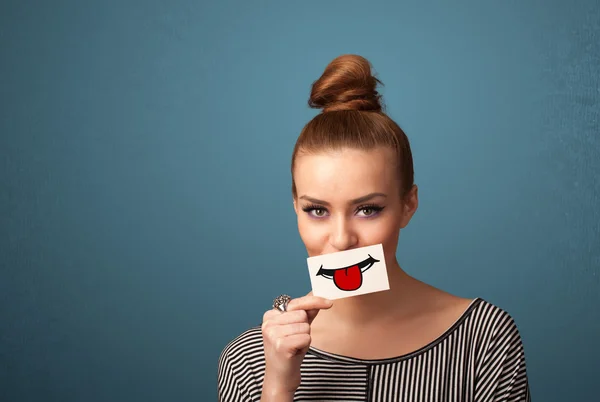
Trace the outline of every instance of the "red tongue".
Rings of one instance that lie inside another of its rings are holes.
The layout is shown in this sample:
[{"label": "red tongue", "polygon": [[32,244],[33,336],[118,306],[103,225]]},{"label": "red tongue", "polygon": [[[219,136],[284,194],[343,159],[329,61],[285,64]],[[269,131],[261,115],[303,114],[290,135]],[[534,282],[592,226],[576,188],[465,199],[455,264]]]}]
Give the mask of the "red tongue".
[{"label": "red tongue", "polygon": [[333,280],[337,287],[342,290],[348,291],[352,291],[357,289],[361,287],[362,281],[362,273],[358,265],[356,265],[346,269],[339,269],[334,272]]}]

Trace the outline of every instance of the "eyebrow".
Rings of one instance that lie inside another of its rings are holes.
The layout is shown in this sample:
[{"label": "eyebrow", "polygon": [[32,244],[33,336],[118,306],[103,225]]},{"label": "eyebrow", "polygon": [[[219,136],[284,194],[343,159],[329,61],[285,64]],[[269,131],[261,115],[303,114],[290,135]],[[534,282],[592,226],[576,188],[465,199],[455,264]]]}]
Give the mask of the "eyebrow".
[{"label": "eyebrow", "polygon": [[[350,201],[350,204],[357,204],[365,202],[377,197],[387,197],[387,194],[380,193],[374,192],[376,193],[371,193],[361,197],[355,199]],[[303,199],[313,203],[322,205],[327,206],[331,206],[328,202],[311,197],[306,195],[303,195],[298,198]]]}]

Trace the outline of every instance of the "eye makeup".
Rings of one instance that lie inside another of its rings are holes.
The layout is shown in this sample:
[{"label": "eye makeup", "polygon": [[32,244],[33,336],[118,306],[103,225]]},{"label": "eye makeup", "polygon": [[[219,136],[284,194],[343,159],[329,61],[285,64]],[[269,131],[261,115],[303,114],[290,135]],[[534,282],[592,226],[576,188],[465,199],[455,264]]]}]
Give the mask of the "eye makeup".
[{"label": "eye makeup", "polygon": [[[328,212],[327,208],[323,206],[315,204],[309,204],[302,207],[302,210],[306,213],[312,218],[318,219],[322,219],[323,217],[327,216]],[[375,204],[367,204],[359,206],[356,210],[356,213],[367,210],[367,211],[372,211],[372,214],[358,215],[362,218],[372,218],[380,214],[380,213],[385,207]]]}]

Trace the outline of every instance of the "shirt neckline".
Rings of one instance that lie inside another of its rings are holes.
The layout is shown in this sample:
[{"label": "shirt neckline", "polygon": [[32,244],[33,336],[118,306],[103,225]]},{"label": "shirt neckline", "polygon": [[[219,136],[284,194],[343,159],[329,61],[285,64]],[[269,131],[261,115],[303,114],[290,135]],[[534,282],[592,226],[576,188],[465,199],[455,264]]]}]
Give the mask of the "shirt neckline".
[{"label": "shirt neckline", "polygon": [[402,355],[394,357],[377,359],[363,359],[346,356],[324,351],[311,346],[307,353],[325,359],[343,363],[356,363],[369,365],[393,363],[413,358],[424,353],[438,345],[461,325],[478,305],[485,301],[482,298],[478,297],[473,299],[469,305],[465,310],[455,321],[451,326],[438,337],[426,345],[412,352]]}]

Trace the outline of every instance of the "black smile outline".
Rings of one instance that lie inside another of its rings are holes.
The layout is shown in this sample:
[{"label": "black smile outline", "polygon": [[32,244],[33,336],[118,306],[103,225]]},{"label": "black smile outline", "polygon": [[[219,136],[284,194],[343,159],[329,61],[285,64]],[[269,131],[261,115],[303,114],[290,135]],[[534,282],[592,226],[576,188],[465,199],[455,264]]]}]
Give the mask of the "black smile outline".
[{"label": "black smile outline", "polygon": [[[316,276],[322,276],[325,278],[332,280],[334,275],[335,271],[348,269],[357,266],[361,271],[361,282],[357,289],[362,286],[362,274],[370,268],[376,263],[380,261],[374,258],[368,253],[368,258],[362,261],[357,264],[352,264],[345,267],[333,269],[324,269],[322,264],[317,273]],[[339,290],[348,291],[341,288],[334,282],[334,283]]]}]

